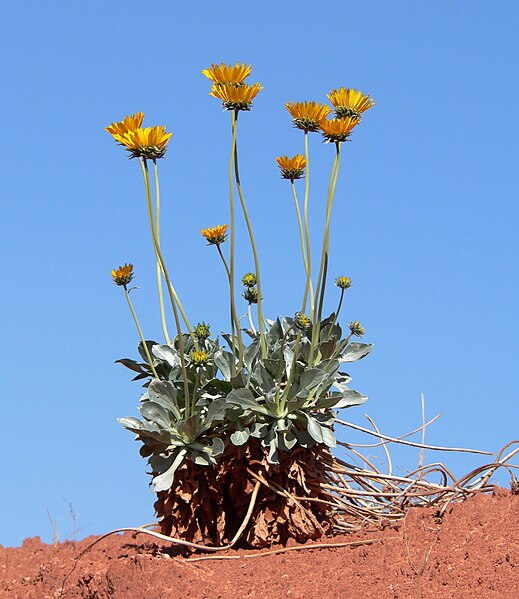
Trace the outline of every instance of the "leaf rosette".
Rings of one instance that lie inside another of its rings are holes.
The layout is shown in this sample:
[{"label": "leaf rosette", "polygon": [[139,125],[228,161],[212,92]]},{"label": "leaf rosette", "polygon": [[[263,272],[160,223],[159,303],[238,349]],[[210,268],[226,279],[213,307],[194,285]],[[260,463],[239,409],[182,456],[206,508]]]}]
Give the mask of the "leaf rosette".
[{"label": "leaf rosette", "polygon": [[[189,399],[187,403],[181,368],[180,344],[177,339],[171,346],[147,342],[155,370],[161,378],[149,380],[150,372],[147,364],[125,359],[119,362],[138,373],[135,379],[147,379],[147,389],[141,399],[140,412],[142,419],[130,417],[118,419],[123,426],[136,434],[136,438],[143,443],[141,455],[148,458],[153,474],[153,491],[158,492],[170,487],[177,469],[185,458],[199,465],[216,465],[228,442],[238,446],[246,444],[250,438],[258,439],[266,449],[269,463],[279,463],[279,451],[289,451],[297,446],[309,448],[319,443],[331,448],[337,445],[333,425],[337,410],[363,404],[368,398],[347,386],[351,376],[340,370],[341,364],[361,360],[372,350],[372,344],[351,342],[342,336],[342,331],[333,314],[321,322],[315,363],[309,364],[312,329],[301,334],[294,326],[294,319],[285,317],[270,321],[266,336],[267,357],[262,357],[259,336],[248,330],[251,340],[245,349],[241,368],[232,347],[232,337],[223,335],[230,348],[220,347],[218,340],[206,339],[201,343],[209,358],[204,368],[187,367]],[[184,359],[188,362],[194,344],[188,334],[183,336]],[[194,406],[191,414],[187,409],[190,403]],[[141,355],[146,354],[140,346]]]}]

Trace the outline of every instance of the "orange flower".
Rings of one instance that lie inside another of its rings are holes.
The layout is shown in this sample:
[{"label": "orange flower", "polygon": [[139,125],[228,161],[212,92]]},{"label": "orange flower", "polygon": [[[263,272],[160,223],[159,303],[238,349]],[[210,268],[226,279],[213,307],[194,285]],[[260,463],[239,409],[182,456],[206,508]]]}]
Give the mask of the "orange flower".
[{"label": "orange flower", "polygon": [[216,84],[212,86],[210,95],[221,100],[222,100],[223,106],[226,110],[249,110],[255,97],[263,88],[260,83],[256,83],[251,86],[244,84],[237,86],[230,83],[225,83],[223,84]]},{"label": "orange flower", "polygon": [[331,103],[333,104],[337,118],[353,117],[360,119],[361,115],[375,104],[372,98],[355,89],[346,89],[342,87],[338,90],[334,89],[327,96]]},{"label": "orange flower", "polygon": [[351,132],[355,126],[359,123],[359,119],[356,117],[344,117],[346,118],[329,120],[325,119],[321,121],[320,126],[322,134],[326,142],[345,142],[351,134]]},{"label": "orange flower", "polygon": [[113,123],[109,126],[104,129],[111,134],[117,141],[119,141],[118,137],[136,129],[141,127],[144,117],[144,113],[140,112],[125,117],[121,122]]},{"label": "orange flower", "polygon": [[288,102],[284,105],[292,117],[295,126],[306,131],[318,131],[320,121],[326,118],[331,111],[331,109],[326,105],[314,102],[308,102]]},{"label": "orange flower", "polygon": [[112,277],[115,284],[121,286],[126,287],[132,281],[133,277],[133,265],[130,263],[128,263],[123,266],[119,266],[119,268],[112,270]]},{"label": "orange flower", "polygon": [[227,236],[227,232],[228,224],[218,225],[215,227],[204,229],[201,230],[202,235],[207,241],[209,245],[219,245],[226,241]]},{"label": "orange flower", "polygon": [[248,77],[252,69],[251,64],[247,67],[244,63],[240,65],[237,61],[236,66],[222,64],[220,65],[212,64],[210,68],[201,71],[202,73],[216,85],[229,84],[236,86],[243,84],[246,77]]},{"label": "orange flower", "polygon": [[288,156],[282,156],[275,158],[281,171],[282,178],[293,180],[302,178],[304,176],[304,172],[306,165],[306,159],[301,155],[296,155],[290,159]]},{"label": "orange flower", "polygon": [[116,140],[125,147],[130,153],[132,158],[139,157],[155,160],[163,157],[167,149],[166,147],[173,133],[166,132],[166,126],[153,126],[155,127],[138,128],[121,135],[119,134],[113,134]]}]

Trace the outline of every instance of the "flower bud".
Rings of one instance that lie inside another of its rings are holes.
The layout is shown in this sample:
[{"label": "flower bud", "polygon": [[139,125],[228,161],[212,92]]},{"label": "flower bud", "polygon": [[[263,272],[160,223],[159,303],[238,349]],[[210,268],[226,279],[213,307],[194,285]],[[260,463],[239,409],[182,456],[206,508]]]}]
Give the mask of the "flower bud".
[{"label": "flower bud", "polygon": [[360,323],[359,321],[355,320],[356,321],[351,321],[349,324],[349,328],[351,332],[351,334],[357,336],[357,337],[361,337],[364,335],[365,331],[363,327]]},{"label": "flower bud", "polygon": [[194,330],[194,335],[196,336],[197,340],[202,341],[210,337],[210,326],[203,322],[197,324]]},{"label": "flower bud", "polygon": [[303,313],[301,312],[296,312],[294,320],[294,324],[298,329],[303,331],[308,329],[311,325],[311,321],[310,318]]},{"label": "flower bud", "polygon": [[245,300],[249,302],[249,304],[257,304],[258,300],[258,293],[256,288],[254,287],[248,287],[242,294],[245,299]]},{"label": "flower bud", "polygon": [[345,290],[346,289],[350,288],[352,283],[350,278],[345,276],[339,276],[335,281],[335,285],[341,289]]}]

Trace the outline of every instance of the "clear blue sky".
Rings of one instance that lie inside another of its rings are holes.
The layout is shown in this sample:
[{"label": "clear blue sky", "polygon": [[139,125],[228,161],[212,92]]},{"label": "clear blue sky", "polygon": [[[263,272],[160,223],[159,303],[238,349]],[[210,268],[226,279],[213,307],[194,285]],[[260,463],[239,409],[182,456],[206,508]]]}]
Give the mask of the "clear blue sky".
[{"label": "clear blue sky", "polygon": [[[200,239],[199,228],[227,221],[227,165],[230,137],[229,115],[222,112],[200,71],[213,62],[243,62],[254,65],[253,80],[265,85],[251,112],[240,117],[241,172],[263,264],[265,306],[269,316],[294,313],[301,294],[302,272],[290,186],[279,178],[274,157],[302,151],[302,134],[293,128],[283,104],[288,100],[322,100],[333,86],[358,87],[377,100],[345,149],[334,214],[330,275],[346,274],[353,279],[344,318],[361,320],[375,351],[351,369],[354,387],[369,396],[370,402],[343,415],[361,425],[367,411],[387,434],[403,434],[421,423],[420,392],[425,393],[427,416],[443,411],[443,417],[427,432],[430,443],[480,447],[494,451],[518,435],[519,341],[518,294],[518,55],[519,5],[511,1],[362,2],[358,1],[240,2],[102,1],[33,2],[7,2],[2,8],[1,62],[3,137],[0,195],[2,210],[0,310],[3,342],[0,347],[4,422],[1,446],[0,543],[14,546],[30,535],[52,540],[48,509],[63,539],[71,536],[72,524],[65,499],[74,506],[82,536],[151,521],[153,513],[146,466],[131,435],[116,423],[117,416],[136,415],[141,388],[115,359],[136,356],[137,337],[121,291],[111,283],[110,269],[126,261],[134,262],[140,290],[133,295],[147,338],[160,337],[152,258],[140,172],[102,129],[109,123],[141,109],[148,124],[167,124],[173,135],[167,160],[161,162],[164,249],[192,321],[207,320],[219,331],[227,326],[226,286],[215,252]],[[322,224],[323,189],[334,149],[312,140],[314,237]],[[430,461],[441,458],[460,474],[483,460],[479,458],[428,454]],[[402,473],[416,464],[416,451],[395,452]],[[240,271],[253,268],[247,251],[239,260]]]}]

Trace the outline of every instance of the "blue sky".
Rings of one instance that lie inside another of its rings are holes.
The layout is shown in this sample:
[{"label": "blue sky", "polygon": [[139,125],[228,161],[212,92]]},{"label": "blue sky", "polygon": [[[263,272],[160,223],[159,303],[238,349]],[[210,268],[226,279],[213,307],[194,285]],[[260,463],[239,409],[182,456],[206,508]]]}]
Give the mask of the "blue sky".
[{"label": "blue sky", "polygon": [[[201,240],[199,228],[227,222],[227,181],[230,123],[200,71],[214,62],[243,62],[255,66],[251,79],[265,86],[251,112],[239,118],[240,169],[260,252],[267,315],[293,314],[300,299],[303,277],[290,186],[279,178],[274,157],[302,151],[302,134],[293,128],[283,104],[288,100],[323,100],[332,87],[356,87],[372,95],[376,102],[344,150],[334,212],[330,274],[352,277],[343,318],[360,320],[376,350],[351,369],[354,387],[371,398],[367,404],[342,415],[362,425],[367,411],[387,434],[403,434],[421,423],[420,392],[425,393],[427,417],[442,411],[444,416],[426,434],[430,443],[497,449],[517,436],[519,371],[517,146],[519,91],[516,60],[519,8],[516,2],[320,2],[197,2],[62,2],[16,2],[3,6],[1,111],[3,116],[1,275],[3,415],[0,544],[17,546],[27,535],[52,540],[48,510],[65,540],[73,534],[68,502],[74,506],[81,536],[151,521],[153,498],[137,443],[115,422],[118,416],[136,415],[141,388],[115,359],[136,356],[137,337],[121,291],[111,283],[110,268],[132,261],[137,273],[134,301],[147,337],[160,338],[152,254],[139,169],[112,141],[103,127],[137,110],[144,111],[147,124],[167,124],[173,135],[166,161],[161,162],[163,248],[192,321],[207,320],[219,331],[227,327],[226,285],[216,253]],[[322,226],[325,188],[334,149],[312,137],[312,237],[317,240]],[[430,454],[429,460],[442,459],[460,474],[485,458]],[[397,467],[403,472],[416,465],[417,452],[395,450]],[[243,224],[238,271],[252,269]],[[336,305],[332,288],[328,308]]]}]

